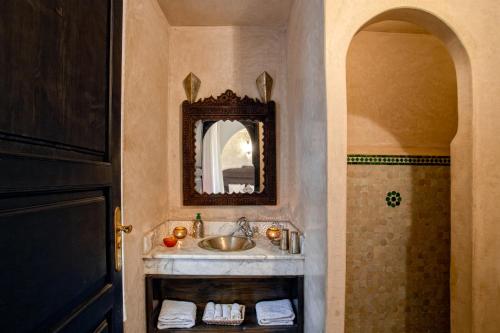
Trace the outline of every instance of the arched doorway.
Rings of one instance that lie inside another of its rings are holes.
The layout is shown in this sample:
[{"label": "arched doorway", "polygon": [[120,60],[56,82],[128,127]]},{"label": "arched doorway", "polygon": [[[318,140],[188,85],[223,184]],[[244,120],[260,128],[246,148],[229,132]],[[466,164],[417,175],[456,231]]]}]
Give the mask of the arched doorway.
[{"label": "arched doorway", "polygon": [[450,167],[449,162],[450,144],[457,131],[457,100],[456,77],[453,61],[443,43],[421,27],[404,21],[385,20],[365,26],[352,40],[347,57],[347,135],[348,155],[347,178],[347,237],[345,333],[374,332],[438,332],[445,333],[450,331]]},{"label": "arched doorway", "polygon": [[[329,198],[328,215],[329,256],[328,277],[328,313],[334,315],[327,317],[327,326],[335,332],[344,328],[345,300],[345,268],[339,261],[346,256],[346,191],[338,193],[342,188],[346,189],[347,179],[347,167],[345,160],[347,153],[347,122],[346,75],[345,67],[348,48],[353,36],[365,26],[385,20],[405,21],[420,26],[441,40],[450,54],[456,69],[457,83],[458,131],[450,147],[450,155],[453,162],[451,166],[451,256],[450,279],[451,326],[453,332],[470,332],[472,323],[472,208],[473,204],[472,191],[472,98],[471,68],[466,50],[456,34],[447,24],[436,16],[426,11],[413,8],[396,8],[385,11],[375,12],[363,19],[349,16],[351,21],[346,23],[346,15],[341,23],[326,23],[326,61],[328,108],[328,194]],[[338,31],[342,23],[346,26]],[[376,6],[383,10],[384,5]],[[368,10],[362,14],[367,15]]]}]

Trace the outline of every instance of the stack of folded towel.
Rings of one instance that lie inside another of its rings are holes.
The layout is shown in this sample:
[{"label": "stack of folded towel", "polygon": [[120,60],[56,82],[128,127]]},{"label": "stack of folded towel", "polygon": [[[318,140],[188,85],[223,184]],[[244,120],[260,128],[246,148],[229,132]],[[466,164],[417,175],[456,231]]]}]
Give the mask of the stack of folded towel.
[{"label": "stack of folded towel", "polygon": [[260,325],[266,326],[285,325],[293,325],[294,320],[295,316],[291,303],[289,299],[282,299],[284,300],[268,301],[264,301],[256,303],[256,311],[258,323]]},{"label": "stack of folded towel", "polygon": [[158,329],[177,328],[190,328],[195,325],[196,317],[196,305],[191,302],[164,300],[161,308],[159,316],[157,325]]},{"label": "stack of folded towel", "polygon": [[221,320],[237,320],[241,319],[241,315],[240,306],[238,303],[228,304],[217,304],[210,302],[206,305],[202,320],[204,321]]}]

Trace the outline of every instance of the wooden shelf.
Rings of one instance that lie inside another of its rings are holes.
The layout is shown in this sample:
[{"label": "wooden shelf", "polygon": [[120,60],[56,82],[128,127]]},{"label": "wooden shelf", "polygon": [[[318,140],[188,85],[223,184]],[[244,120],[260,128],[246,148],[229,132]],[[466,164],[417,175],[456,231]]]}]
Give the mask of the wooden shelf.
[{"label": "wooden shelf", "polygon": [[[222,332],[273,333],[303,333],[303,276],[297,276],[255,276],[250,277],[236,276],[187,276],[147,275],[146,280],[146,301],[148,333],[199,332]],[[156,326],[162,299],[174,299],[194,302],[197,306],[197,314],[196,325],[191,328],[158,330]],[[255,304],[262,300],[283,299],[281,298],[296,299],[297,305],[294,309],[296,316],[293,326],[260,326],[257,322],[255,310]],[[237,302],[246,306],[245,321],[239,326],[206,325],[201,319],[205,305],[209,300],[218,303],[230,303]]]},{"label": "wooden shelf", "polygon": [[[164,329],[162,330],[156,329],[156,333],[163,333],[184,332],[188,333],[195,332],[256,332],[262,333],[263,332],[290,333],[299,333],[299,327],[296,321],[293,326],[262,326],[258,325],[255,310],[254,308],[247,308],[245,316],[245,320],[241,325],[235,326],[207,325],[202,320],[203,309],[197,308],[197,315],[196,324],[194,327],[187,329],[186,328],[180,329]],[[155,310],[154,321],[156,324],[159,314],[159,307]]]}]

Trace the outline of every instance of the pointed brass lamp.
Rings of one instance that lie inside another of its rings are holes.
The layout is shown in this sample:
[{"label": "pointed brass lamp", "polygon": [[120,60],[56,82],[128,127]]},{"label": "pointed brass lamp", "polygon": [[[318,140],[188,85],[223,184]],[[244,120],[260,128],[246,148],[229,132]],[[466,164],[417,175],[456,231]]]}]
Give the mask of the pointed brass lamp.
[{"label": "pointed brass lamp", "polygon": [[187,98],[187,100],[191,103],[195,102],[201,84],[201,80],[194,74],[190,72],[183,81],[183,84]]},{"label": "pointed brass lamp", "polygon": [[273,80],[271,76],[265,71],[257,78],[256,82],[259,93],[263,102],[266,103],[270,101],[271,99],[272,88],[273,84]]}]

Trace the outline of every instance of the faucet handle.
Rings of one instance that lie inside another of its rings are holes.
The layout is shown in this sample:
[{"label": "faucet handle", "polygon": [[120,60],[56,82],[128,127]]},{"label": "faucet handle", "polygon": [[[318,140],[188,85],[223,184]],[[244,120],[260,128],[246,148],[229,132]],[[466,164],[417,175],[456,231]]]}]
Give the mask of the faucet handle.
[{"label": "faucet handle", "polygon": [[244,228],[243,230],[246,237],[251,239],[252,238],[256,236],[254,235],[258,233],[258,227],[254,226],[252,228],[248,222],[247,223],[245,230]]},{"label": "faucet handle", "polygon": [[237,220],[237,224],[240,225],[246,224],[248,223],[248,219],[244,216],[242,217],[241,217]]},{"label": "faucet handle", "polygon": [[259,229],[258,226],[253,226],[251,229],[254,235],[259,233]]}]

